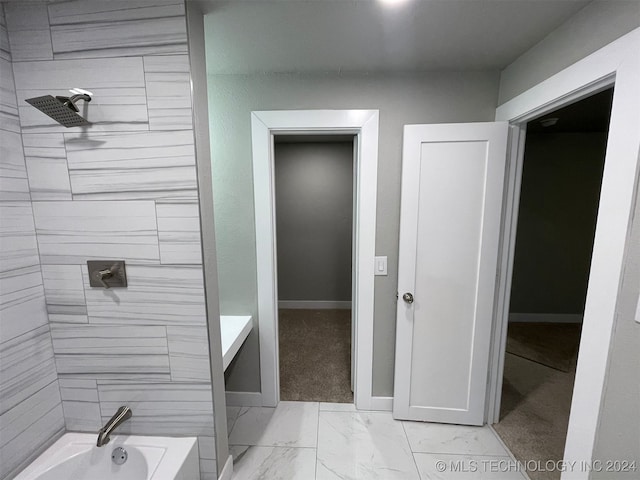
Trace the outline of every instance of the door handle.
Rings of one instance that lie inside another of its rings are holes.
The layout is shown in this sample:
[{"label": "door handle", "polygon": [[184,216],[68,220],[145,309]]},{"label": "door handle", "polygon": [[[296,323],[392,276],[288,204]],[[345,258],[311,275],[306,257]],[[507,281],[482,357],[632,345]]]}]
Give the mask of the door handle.
[{"label": "door handle", "polygon": [[402,298],[406,303],[411,304],[414,302],[414,298],[412,294],[408,292],[406,293],[404,293]]}]

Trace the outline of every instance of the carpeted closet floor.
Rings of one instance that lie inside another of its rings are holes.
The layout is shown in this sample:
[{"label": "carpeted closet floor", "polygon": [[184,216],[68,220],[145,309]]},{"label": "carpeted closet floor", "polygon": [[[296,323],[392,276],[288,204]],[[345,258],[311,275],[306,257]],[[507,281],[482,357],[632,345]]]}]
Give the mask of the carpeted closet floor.
[{"label": "carpeted closet floor", "polygon": [[[517,324],[513,330],[509,326],[508,341],[513,348],[508,347],[505,362],[500,423],[493,425],[496,431],[517,459],[522,462],[534,461],[561,460],[563,456],[575,376],[575,370],[580,333],[580,325],[561,326],[550,324],[546,327],[542,324],[525,326]],[[528,471],[531,480],[555,480],[560,478],[560,472],[542,472]],[[531,358],[515,355],[509,351],[513,351]],[[544,364],[554,365],[556,369]],[[525,340],[529,336],[531,343]],[[527,333],[526,329],[534,329]],[[522,342],[526,347],[518,345]],[[553,353],[548,350],[553,347]]]},{"label": "carpeted closet floor", "polygon": [[315,401],[341,403],[353,403],[350,374],[351,366],[351,310],[324,310],[280,309],[279,315],[280,399],[291,401]]}]

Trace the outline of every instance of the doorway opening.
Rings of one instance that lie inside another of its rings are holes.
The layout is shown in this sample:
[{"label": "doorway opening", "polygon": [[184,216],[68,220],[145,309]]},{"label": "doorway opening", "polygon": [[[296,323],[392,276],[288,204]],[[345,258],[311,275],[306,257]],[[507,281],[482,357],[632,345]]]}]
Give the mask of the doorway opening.
[{"label": "doorway opening", "polygon": [[274,135],[274,168],[277,262],[280,399],[287,401],[314,401],[338,403],[352,403],[352,318],[351,314],[353,257],[354,163],[354,135]]},{"label": "doorway opening", "polygon": [[[599,203],[613,93],[613,87],[527,122],[515,238],[515,247],[509,304],[509,317],[499,422],[493,426],[518,461],[558,461],[563,460],[590,268]],[[560,472],[535,472],[528,472],[533,480],[560,478]]]}]

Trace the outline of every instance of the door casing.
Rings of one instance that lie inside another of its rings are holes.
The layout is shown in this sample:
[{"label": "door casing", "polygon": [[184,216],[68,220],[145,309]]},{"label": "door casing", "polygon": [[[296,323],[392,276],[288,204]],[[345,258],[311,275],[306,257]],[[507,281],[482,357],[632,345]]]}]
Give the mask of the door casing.
[{"label": "door casing", "polygon": [[[611,86],[615,85],[601,191],[575,383],[564,455],[564,462],[592,462],[598,425],[605,388],[612,336],[616,320],[616,308],[627,251],[627,240],[633,216],[633,208],[637,194],[638,154],[640,147],[640,72],[640,27],[558,73],[499,107],[496,113],[496,120],[507,121],[512,125],[512,141],[503,213],[503,232],[498,274],[498,283],[489,382],[487,422],[496,423],[499,417],[511,278],[519,186],[524,148],[524,126],[530,120]],[[561,479],[589,479],[588,469],[563,471]]]},{"label": "door casing", "polygon": [[276,407],[279,401],[279,374],[277,313],[278,309],[275,222],[274,159],[274,134],[297,135],[350,134],[355,136],[354,230],[352,320],[355,326],[354,371],[354,397],[356,408],[368,411],[376,407],[372,397],[373,361],[374,271],[375,244],[379,110],[293,110],[289,111],[254,111],[251,116],[255,219],[256,235],[256,246],[261,388],[262,406]]}]

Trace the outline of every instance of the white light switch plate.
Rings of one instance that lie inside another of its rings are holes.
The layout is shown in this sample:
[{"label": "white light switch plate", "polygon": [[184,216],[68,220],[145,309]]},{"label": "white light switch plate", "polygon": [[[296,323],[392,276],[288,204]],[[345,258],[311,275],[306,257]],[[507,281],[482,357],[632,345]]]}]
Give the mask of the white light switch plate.
[{"label": "white light switch plate", "polygon": [[376,277],[377,276],[386,276],[387,274],[387,257],[385,256],[376,256],[375,259],[375,263],[374,268]]},{"label": "white light switch plate", "polygon": [[636,309],[635,317],[635,321],[639,323],[640,323],[640,299],[639,297]]}]

